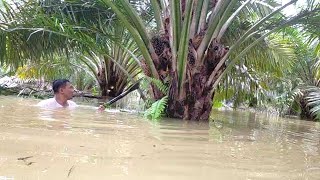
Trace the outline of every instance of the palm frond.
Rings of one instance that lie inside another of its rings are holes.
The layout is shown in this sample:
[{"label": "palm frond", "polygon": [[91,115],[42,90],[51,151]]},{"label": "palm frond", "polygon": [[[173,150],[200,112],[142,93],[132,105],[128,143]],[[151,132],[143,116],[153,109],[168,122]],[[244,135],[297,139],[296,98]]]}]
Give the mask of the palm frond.
[{"label": "palm frond", "polygon": [[320,119],[320,88],[315,86],[310,86],[304,89],[306,90],[304,98],[306,99],[307,103],[306,105],[308,106],[312,115],[314,115],[315,119],[319,121]]},{"label": "palm frond", "polygon": [[[97,75],[103,69],[108,72],[105,73],[106,85],[102,83],[100,86],[110,86],[115,93],[111,96],[116,96],[122,93],[123,89],[131,82],[134,82],[134,78],[142,71],[139,67],[140,52],[136,51],[137,47],[132,38],[110,10],[102,7],[92,2],[70,1],[53,2],[45,1],[40,4],[36,1],[31,0],[19,9],[7,9],[11,13],[9,17],[16,19],[5,28],[3,35],[0,32],[0,38],[6,38],[4,52],[0,52],[0,59],[3,59],[2,63],[12,64],[17,68],[26,64],[42,64],[38,73],[43,73],[44,76],[51,75],[53,70],[60,70],[56,68],[45,68],[51,64],[46,62],[54,61],[58,57],[65,57],[63,61],[57,62],[65,67],[67,65],[76,69],[90,77],[94,78],[101,84]],[[21,50],[16,54],[16,48]],[[69,74],[74,70],[70,69]],[[69,61],[69,65],[65,63]]]},{"label": "palm frond", "polygon": [[152,84],[164,94],[167,95],[168,93],[169,88],[168,85],[164,84],[161,80],[145,76],[145,79],[149,82],[147,83]]}]

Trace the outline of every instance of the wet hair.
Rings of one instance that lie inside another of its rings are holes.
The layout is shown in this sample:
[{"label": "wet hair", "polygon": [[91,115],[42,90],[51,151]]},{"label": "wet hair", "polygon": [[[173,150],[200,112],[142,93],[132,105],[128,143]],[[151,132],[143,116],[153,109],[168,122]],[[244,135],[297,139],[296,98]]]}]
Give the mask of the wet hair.
[{"label": "wet hair", "polygon": [[60,88],[64,87],[68,82],[70,82],[69,80],[65,79],[56,79],[58,80],[54,80],[52,84],[52,87],[54,94],[58,93]]}]

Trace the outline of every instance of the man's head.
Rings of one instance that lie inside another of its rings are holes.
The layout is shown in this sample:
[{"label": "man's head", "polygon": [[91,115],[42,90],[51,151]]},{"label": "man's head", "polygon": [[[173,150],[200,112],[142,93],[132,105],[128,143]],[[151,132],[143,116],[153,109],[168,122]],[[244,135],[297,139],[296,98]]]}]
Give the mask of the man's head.
[{"label": "man's head", "polygon": [[65,98],[69,100],[72,99],[74,91],[74,87],[73,86],[70,82],[69,80],[65,79],[58,79],[54,81],[53,80],[52,88],[54,92],[55,95],[61,95],[65,97]]}]

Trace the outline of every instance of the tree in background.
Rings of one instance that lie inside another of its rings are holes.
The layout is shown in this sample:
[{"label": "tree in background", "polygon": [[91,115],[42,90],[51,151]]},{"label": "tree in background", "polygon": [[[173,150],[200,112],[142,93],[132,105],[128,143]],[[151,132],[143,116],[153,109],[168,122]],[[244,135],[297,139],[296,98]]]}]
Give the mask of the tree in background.
[{"label": "tree in background", "polygon": [[119,22],[113,17],[113,13],[105,9],[99,10],[99,7],[93,7],[92,5],[84,6],[81,1],[77,2],[49,1],[46,0],[42,1],[28,1],[14,2],[14,4],[3,3],[5,8],[0,12],[5,21],[1,26],[1,32],[0,36],[2,40],[1,44],[4,48],[0,49],[0,57],[2,64],[6,63],[13,67],[14,70],[19,68],[25,77],[44,78],[48,80],[60,77],[68,77],[74,80],[80,90],[93,85],[95,80],[100,89],[100,95],[104,97],[112,98],[119,95],[131,84],[136,83],[136,79],[140,71],[138,58],[141,54],[137,50],[135,43],[127,32]]}]

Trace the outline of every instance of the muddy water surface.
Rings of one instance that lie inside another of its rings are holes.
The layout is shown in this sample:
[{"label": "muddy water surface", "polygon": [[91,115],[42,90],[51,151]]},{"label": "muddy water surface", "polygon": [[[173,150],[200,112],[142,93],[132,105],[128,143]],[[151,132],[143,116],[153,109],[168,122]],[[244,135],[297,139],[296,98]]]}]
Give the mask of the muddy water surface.
[{"label": "muddy water surface", "polygon": [[215,111],[213,116],[214,122],[206,123],[199,123],[168,119],[156,123],[144,120],[141,116],[128,113],[109,111],[99,113],[94,108],[86,107],[80,107],[72,110],[66,109],[60,109],[53,111],[40,109],[32,106],[38,102],[37,100],[0,96],[0,180],[39,179],[51,179],[55,180],[66,179],[125,179],[136,180],[211,179],[320,179],[320,158],[319,154],[320,128],[319,123],[296,120],[284,119],[254,113]]}]

